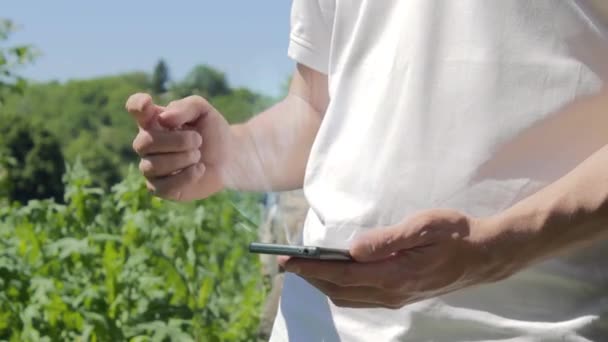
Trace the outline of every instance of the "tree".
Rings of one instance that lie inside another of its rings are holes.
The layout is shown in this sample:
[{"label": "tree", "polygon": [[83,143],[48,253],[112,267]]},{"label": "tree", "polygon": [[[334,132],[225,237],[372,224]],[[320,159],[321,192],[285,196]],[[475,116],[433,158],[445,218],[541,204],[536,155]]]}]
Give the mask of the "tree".
[{"label": "tree", "polygon": [[[15,69],[28,63],[34,59],[35,55],[34,49],[28,45],[21,45],[9,47],[4,47],[0,45],[0,105],[2,105],[4,99],[8,93],[15,92],[22,93],[25,87],[26,81],[15,73]],[[16,25],[10,20],[0,18],[0,43],[5,42],[16,29]]]},{"label": "tree", "polygon": [[68,160],[80,160],[94,176],[91,183],[104,189],[110,189],[111,186],[119,182],[122,178],[121,171],[119,166],[126,163],[121,163],[120,154],[105,146],[103,137],[99,134],[93,134],[84,130],[76,139],[66,147],[66,156],[69,156]]},{"label": "tree", "polygon": [[[134,72],[85,80],[72,80],[64,82],[54,82],[30,84],[23,94],[10,94],[6,96],[3,106],[0,110],[0,121],[9,122],[5,112],[18,117],[37,127],[42,127],[57,138],[64,158],[69,163],[73,163],[78,157],[87,168],[93,172],[95,185],[107,190],[123,177],[129,165],[136,163],[139,159],[132,149],[132,141],[138,129],[132,118],[124,109],[125,100],[134,92],[150,91],[153,77],[151,73]],[[181,97],[193,94],[199,94],[207,97],[227,118],[230,122],[242,122],[270,105],[274,100],[245,88],[230,88],[224,74],[208,66],[200,65],[190,72],[183,82],[179,82],[182,92]],[[175,88],[171,91],[155,97],[160,104],[177,98]]]},{"label": "tree", "polygon": [[185,79],[174,87],[173,92],[176,97],[181,98],[195,94],[203,96],[208,98],[218,96],[229,94],[230,89],[224,73],[217,70],[207,65],[198,65],[192,69]]},{"label": "tree", "polygon": [[0,148],[4,157],[0,158],[2,162],[0,173],[2,188],[9,200],[24,203],[32,199],[43,199],[52,198],[59,202],[63,200],[63,190],[62,177],[65,170],[65,163],[58,139],[42,126],[32,124],[16,117],[11,117],[10,120],[2,120],[0,128]]},{"label": "tree", "polygon": [[72,164],[79,156],[86,167],[95,174],[95,185],[102,187],[106,190],[120,180],[129,165],[137,160],[137,156],[130,147],[137,128],[132,118],[124,109],[124,103],[130,94],[149,88],[150,75],[142,73],[131,73],[85,80],[76,80],[63,83],[57,82],[30,84],[23,95],[13,94],[7,97],[0,116],[5,122],[4,113],[10,113],[35,125],[41,125],[58,138],[65,160]]},{"label": "tree", "polygon": [[167,90],[166,86],[169,79],[169,70],[167,65],[164,60],[160,59],[155,67],[152,78],[152,89],[155,94],[164,94]]},{"label": "tree", "polygon": [[231,91],[229,94],[215,97],[211,99],[212,104],[223,114],[230,123],[236,123],[243,122],[250,118],[254,115],[267,108],[274,103],[272,99],[253,92],[245,88],[238,88]]}]

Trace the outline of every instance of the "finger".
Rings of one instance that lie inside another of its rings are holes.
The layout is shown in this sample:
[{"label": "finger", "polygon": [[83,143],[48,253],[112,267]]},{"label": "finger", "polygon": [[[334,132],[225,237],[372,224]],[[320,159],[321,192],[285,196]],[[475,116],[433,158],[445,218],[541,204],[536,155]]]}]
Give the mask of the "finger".
[{"label": "finger", "polygon": [[281,268],[285,269],[287,262],[292,258],[288,256],[277,256],[277,262]]},{"label": "finger", "polygon": [[167,199],[177,201],[185,201],[192,200],[197,198],[197,189],[193,186],[199,183],[205,172],[205,166],[201,163],[197,163],[186,168],[177,174],[161,178],[150,180],[148,183],[149,188],[158,196]]},{"label": "finger", "polygon": [[445,209],[436,209],[421,213],[404,222],[389,227],[372,230],[361,235],[353,244],[350,251],[355,260],[362,262],[382,260],[400,251],[427,246],[442,241],[458,240],[469,235],[470,218],[456,211]]},{"label": "finger", "polygon": [[373,229],[365,232],[358,237],[351,246],[350,251],[354,259],[360,262],[368,262],[382,260],[387,258],[401,251],[415,248],[427,245],[432,241],[432,230],[430,229],[439,218],[437,216],[426,213],[421,213],[406,221],[395,225],[382,228]]},{"label": "finger", "polygon": [[350,252],[353,259],[359,262],[369,262],[386,259],[403,247],[402,241],[406,236],[403,230],[397,227],[386,227],[384,228],[378,228],[365,232],[356,239],[350,248]]},{"label": "finger", "polygon": [[309,283],[318,289],[334,301],[338,300],[351,302],[371,304],[377,306],[397,306],[400,302],[398,294],[390,293],[390,292],[373,287],[365,286],[342,286],[322,280],[311,278],[303,278]]},{"label": "finger", "polygon": [[173,153],[169,153],[150,155],[142,158],[139,165],[139,169],[146,178],[153,178],[167,176],[177,171],[185,168],[199,162],[200,158],[200,151],[196,149],[191,151]]},{"label": "finger", "polygon": [[160,123],[165,127],[170,128],[179,128],[186,124],[193,123],[203,116],[214,109],[205,99],[199,96],[191,96],[183,99],[171,102],[159,116]]},{"label": "finger", "polygon": [[133,149],[141,156],[145,156],[151,154],[182,152],[197,149],[199,149],[202,143],[202,138],[200,134],[192,130],[176,131],[156,131],[140,130],[133,142]]},{"label": "finger", "polygon": [[382,287],[382,281],[386,275],[395,275],[398,270],[395,263],[389,262],[365,263],[323,261],[309,260],[293,258],[285,262],[285,270],[299,275],[303,277],[319,279],[328,281],[332,283],[344,286],[365,286]]},{"label": "finger", "polygon": [[141,93],[137,93],[129,97],[126,103],[126,108],[128,112],[132,114],[140,128],[150,128],[154,121],[153,119],[165,109],[163,107],[155,105],[152,98],[149,94]]}]

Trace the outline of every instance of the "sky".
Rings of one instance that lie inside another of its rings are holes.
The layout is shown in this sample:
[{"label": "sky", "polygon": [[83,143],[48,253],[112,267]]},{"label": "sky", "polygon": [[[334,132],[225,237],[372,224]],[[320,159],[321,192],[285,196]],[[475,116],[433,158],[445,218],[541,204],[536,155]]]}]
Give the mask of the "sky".
[{"label": "sky", "polygon": [[0,0],[0,17],[11,19],[21,27],[12,37],[9,44],[25,43],[34,45],[42,54],[34,64],[23,69],[21,74],[36,81],[79,79],[131,71],[152,71],[160,57],[168,62],[172,79],[180,81],[195,64],[206,63],[225,72],[232,86],[244,86],[269,95],[276,95],[292,70],[294,64],[287,56],[289,25],[290,0],[183,0],[171,1],[115,0],[91,1],[62,0],[46,1],[22,0]]}]

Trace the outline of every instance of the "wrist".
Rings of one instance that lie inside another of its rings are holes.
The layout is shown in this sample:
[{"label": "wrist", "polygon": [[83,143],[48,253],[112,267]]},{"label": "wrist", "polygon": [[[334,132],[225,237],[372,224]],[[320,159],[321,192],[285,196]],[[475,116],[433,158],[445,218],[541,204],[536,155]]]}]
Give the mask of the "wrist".
[{"label": "wrist", "polygon": [[243,169],[240,160],[247,153],[242,151],[243,147],[247,141],[247,131],[244,124],[234,124],[229,126],[229,137],[226,150],[225,151],[225,159],[222,168],[222,183],[224,188],[230,190],[238,190],[241,188],[240,181],[242,177],[238,171]]},{"label": "wrist", "polygon": [[492,233],[488,243],[497,259],[510,260],[521,269],[559,255],[581,248],[608,235],[607,229],[608,221],[601,209],[601,201],[597,200],[587,202],[579,200],[574,192],[545,189],[528,198],[523,200],[512,207],[489,218]]},{"label": "wrist", "polygon": [[482,222],[483,231],[483,235],[479,240],[481,244],[488,254],[488,261],[492,267],[497,268],[498,279],[503,279],[510,276],[531,265],[543,259],[546,254],[542,243],[541,230],[538,225],[539,219],[536,214],[524,214],[508,210],[498,214],[478,220]]},{"label": "wrist", "polygon": [[264,179],[264,174],[261,163],[255,140],[251,133],[251,129],[246,122],[241,124],[235,124],[230,126],[230,139],[226,153],[226,159],[223,168],[223,181],[224,187],[231,190],[248,191],[256,191],[263,187]]}]

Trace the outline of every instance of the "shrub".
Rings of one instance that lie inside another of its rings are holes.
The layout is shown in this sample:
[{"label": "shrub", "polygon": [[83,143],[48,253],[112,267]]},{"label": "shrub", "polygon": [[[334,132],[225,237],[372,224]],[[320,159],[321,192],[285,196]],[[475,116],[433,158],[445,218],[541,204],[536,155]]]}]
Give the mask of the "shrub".
[{"label": "shrub", "polygon": [[25,341],[255,341],[260,309],[266,290],[261,278],[258,258],[248,255],[245,246],[256,237],[259,207],[256,196],[225,192],[199,203],[181,204],[164,201],[149,195],[140,177],[132,170],[124,181],[116,185],[107,193],[92,186],[92,178],[78,162],[65,175],[65,205],[49,200],[34,200],[25,205],[0,203],[0,276],[0,340]]}]

